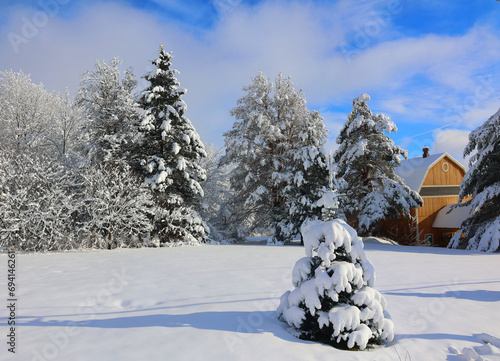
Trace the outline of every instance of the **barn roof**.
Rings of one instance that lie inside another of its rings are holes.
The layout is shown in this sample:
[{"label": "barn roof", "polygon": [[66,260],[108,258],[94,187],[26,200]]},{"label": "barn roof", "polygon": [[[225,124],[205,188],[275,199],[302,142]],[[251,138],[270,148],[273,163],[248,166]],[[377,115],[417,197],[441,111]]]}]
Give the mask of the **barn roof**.
[{"label": "barn roof", "polygon": [[421,157],[410,158],[410,159],[401,161],[401,166],[395,169],[397,175],[403,178],[404,182],[414,191],[419,192],[427,174],[430,169],[443,158],[447,156],[455,163],[465,171],[464,166],[447,153],[432,154],[425,158]]},{"label": "barn roof", "polygon": [[466,220],[469,216],[470,210],[470,206],[465,206],[457,207],[457,204],[448,204],[440,210],[437,215],[433,224],[433,228],[449,228],[451,229],[460,228],[464,220]]}]

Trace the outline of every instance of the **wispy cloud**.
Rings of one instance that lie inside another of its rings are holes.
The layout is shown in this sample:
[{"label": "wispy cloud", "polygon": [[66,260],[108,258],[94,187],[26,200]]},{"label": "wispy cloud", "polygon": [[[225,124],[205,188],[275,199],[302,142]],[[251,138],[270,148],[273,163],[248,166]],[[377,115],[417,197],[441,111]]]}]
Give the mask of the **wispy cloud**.
[{"label": "wispy cloud", "polygon": [[454,129],[447,130],[440,130],[435,133],[435,140],[431,147],[431,151],[435,153],[447,152],[449,154],[464,165],[467,169],[469,162],[470,156],[464,159],[463,155],[465,147],[468,143],[468,139],[470,131]]},{"label": "wispy cloud", "polygon": [[[94,58],[108,60],[117,55],[140,76],[150,69],[149,61],[155,58],[158,44],[162,43],[174,53],[174,67],[180,70],[181,85],[189,90],[185,98],[189,108],[187,113],[205,141],[222,145],[222,132],[230,128],[234,120],[228,114],[242,93],[241,89],[261,69],[272,79],[280,71],[287,75],[304,91],[311,109],[325,110],[324,116],[334,138],[351,107],[350,100],[365,91],[373,97],[370,106],[375,112],[388,113],[399,126],[398,141],[419,149],[422,142],[434,143],[434,129],[454,123],[458,118],[449,111],[455,109],[461,122],[453,125],[456,129],[469,130],[498,110],[500,93],[499,70],[496,64],[500,64],[500,35],[494,22],[477,24],[454,34],[405,33],[400,23],[410,10],[407,2],[369,1],[264,1],[248,3],[235,0],[177,2],[170,0],[155,0],[156,6],[190,18],[187,28],[178,21],[173,22],[146,7],[95,0],[87,5],[79,3],[77,12],[70,17],[54,16],[15,53],[7,35],[12,32],[21,32],[24,18],[31,20],[38,9],[21,5],[9,10],[6,25],[0,27],[0,69],[22,69],[51,89],[76,91],[82,73],[93,66]],[[212,22],[193,31],[188,26],[204,16],[210,17]],[[491,79],[489,90],[478,97],[476,93],[484,79]],[[364,32],[369,41],[356,44],[356,37]],[[346,46],[355,52],[348,58],[345,53]],[[411,143],[412,136],[428,132]],[[221,15],[223,6],[229,11]],[[390,2],[396,7],[388,8]]]}]

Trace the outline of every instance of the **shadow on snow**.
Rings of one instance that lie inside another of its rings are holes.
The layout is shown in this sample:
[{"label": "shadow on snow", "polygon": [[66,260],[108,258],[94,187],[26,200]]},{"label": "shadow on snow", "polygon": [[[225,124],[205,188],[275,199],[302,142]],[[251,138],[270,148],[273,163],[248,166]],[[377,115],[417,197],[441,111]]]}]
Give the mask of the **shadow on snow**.
[{"label": "shadow on snow", "polygon": [[441,294],[435,293],[411,292],[384,292],[385,295],[404,296],[410,296],[428,298],[435,298],[444,297],[483,302],[495,302],[500,301],[500,291],[478,290],[458,290],[456,291],[447,291]]},{"label": "shadow on snow", "polygon": [[[64,327],[118,329],[145,328],[155,327],[174,328],[192,328],[206,330],[232,332],[240,334],[259,334],[270,333],[286,341],[302,343],[311,343],[311,341],[300,340],[287,332],[287,325],[277,319],[276,311],[256,311],[252,312],[240,311],[212,311],[210,312],[198,312],[186,314],[159,314],[139,315],[109,318],[98,318],[78,321],[68,320],[45,320],[42,318],[38,318],[27,320],[27,316],[20,324],[24,327],[28,326],[39,327]],[[6,323],[0,323],[0,327],[6,325]]]}]

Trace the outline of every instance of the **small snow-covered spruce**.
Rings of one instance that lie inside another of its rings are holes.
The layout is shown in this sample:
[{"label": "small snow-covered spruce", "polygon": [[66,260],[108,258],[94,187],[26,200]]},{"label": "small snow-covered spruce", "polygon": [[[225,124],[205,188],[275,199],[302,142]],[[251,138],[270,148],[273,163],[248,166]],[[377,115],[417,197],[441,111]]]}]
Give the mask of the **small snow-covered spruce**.
[{"label": "small snow-covered spruce", "polygon": [[305,223],[301,230],[304,237],[306,257],[298,260],[293,269],[292,280],[295,289],[282,294],[277,312],[278,317],[285,321],[301,339],[312,340],[345,349],[364,350],[367,346],[392,341],[394,336],[393,323],[387,311],[385,298],[373,287],[375,279],[374,268],[364,253],[363,244],[354,229],[339,219],[326,222],[317,220]]},{"label": "small snow-covered spruce", "polygon": [[319,207],[321,211],[321,221],[329,221],[335,219],[340,205],[339,200],[340,196],[335,188],[334,190],[328,190],[323,193],[321,197],[316,203],[317,207]]},{"label": "small snow-covered spruce", "polygon": [[[462,225],[462,229],[453,236],[448,247],[454,248],[492,252],[500,252],[500,128],[500,109],[483,124],[470,133],[469,142],[464,151],[464,157],[470,155],[474,150],[478,150],[470,159],[470,168],[462,181],[459,197],[460,206],[469,206],[471,213]],[[463,202],[469,196],[473,197],[467,201]]]},{"label": "small snow-covered spruce", "polygon": [[379,222],[383,219],[396,219],[402,217],[410,217],[410,209],[423,205],[420,195],[406,186],[401,178],[395,174],[395,168],[401,165],[400,157],[407,159],[407,151],[395,145],[393,141],[385,134],[397,131],[396,125],[385,114],[373,114],[366,103],[370,100],[369,94],[363,94],[352,101],[353,108],[336,141],[340,145],[333,157],[337,164],[338,176],[344,179],[344,185],[340,191],[344,196],[340,200],[345,219],[354,220],[359,233],[365,235],[376,233]]},{"label": "small snow-covered spruce", "polygon": [[144,91],[139,101],[144,111],[140,124],[142,136],[136,155],[145,181],[152,189],[157,206],[154,232],[162,243],[180,243],[197,244],[205,240],[209,231],[199,214],[203,190],[200,183],[206,179],[205,170],[199,165],[199,160],[206,156],[205,148],[191,122],[184,114],[188,108],[181,98],[187,90],[179,88],[179,83],[175,75],[179,72],[171,68],[173,55],[165,51],[161,44],[158,54],[158,58],[151,63],[157,68],[144,77],[151,85]]}]

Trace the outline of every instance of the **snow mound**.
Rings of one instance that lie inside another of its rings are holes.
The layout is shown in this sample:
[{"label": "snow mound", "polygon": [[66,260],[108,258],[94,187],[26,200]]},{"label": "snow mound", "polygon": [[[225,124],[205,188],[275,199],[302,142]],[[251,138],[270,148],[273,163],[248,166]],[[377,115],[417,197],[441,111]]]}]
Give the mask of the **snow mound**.
[{"label": "snow mound", "polygon": [[364,244],[372,244],[391,245],[399,245],[399,243],[393,240],[377,237],[362,237],[362,240]]},{"label": "snow mound", "polygon": [[363,243],[354,230],[342,220],[334,220],[329,222],[313,221],[304,224],[302,228],[306,257],[299,259],[293,268],[292,282],[296,289],[287,292],[281,297],[277,315],[297,332],[300,338],[313,340],[344,348],[364,350],[368,345],[392,340],[394,336],[392,320],[385,310],[386,302],[381,293],[372,288],[375,278],[374,268],[364,253]]},{"label": "snow mound", "polygon": [[500,361],[500,339],[488,334],[484,333],[474,335],[476,339],[480,344],[479,346],[469,347],[465,347],[460,351],[450,346],[450,351],[456,357],[452,360],[461,361]]}]

